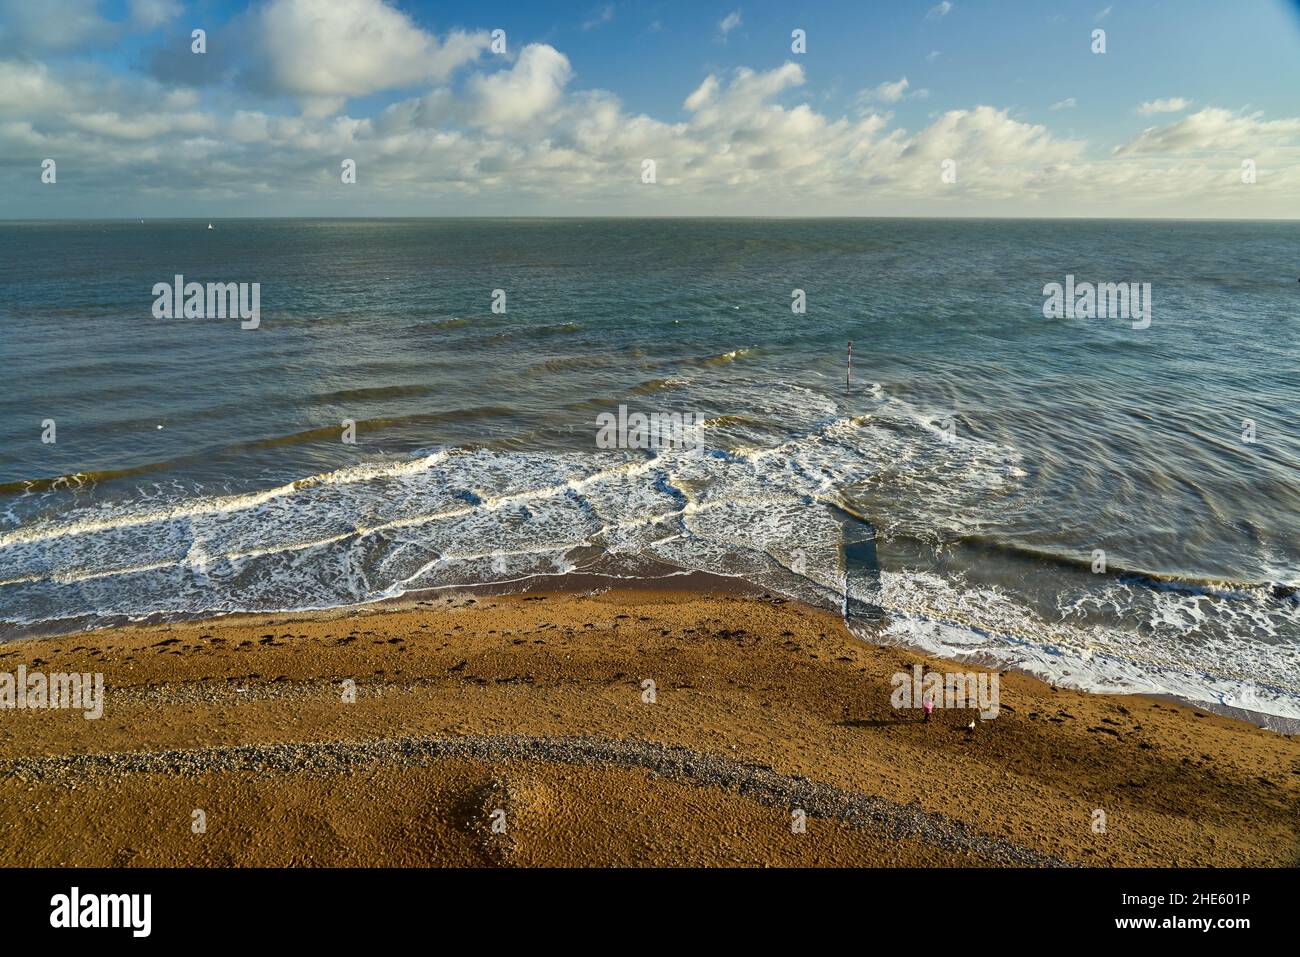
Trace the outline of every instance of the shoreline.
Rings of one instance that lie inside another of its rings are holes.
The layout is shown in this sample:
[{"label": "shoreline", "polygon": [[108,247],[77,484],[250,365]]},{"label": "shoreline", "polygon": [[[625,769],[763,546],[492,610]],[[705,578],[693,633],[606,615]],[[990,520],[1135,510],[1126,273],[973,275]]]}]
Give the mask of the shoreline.
[{"label": "shoreline", "polygon": [[[260,618],[318,620],[417,609],[432,600],[457,600],[465,596],[504,597],[537,594],[593,595],[613,591],[675,592],[682,594],[716,594],[758,599],[770,596],[770,590],[739,576],[728,576],[701,570],[684,570],[662,563],[659,575],[624,576],[591,572],[569,572],[546,575],[531,575],[507,581],[449,585],[418,589],[368,602],[307,609],[237,611],[150,616],[142,620],[124,620],[87,629],[70,629],[50,633],[0,639],[0,650],[16,643],[54,641],[76,635],[92,635],[128,629],[161,628],[182,624],[233,623]],[[877,627],[866,634],[854,633],[861,640],[880,648],[900,648],[917,655],[991,671],[1012,672],[1050,685],[1089,695],[1143,698],[1172,703],[1245,722],[1281,735],[1300,735],[1300,718],[1260,711],[1215,701],[1204,701],[1170,692],[1146,691],[1103,691],[1080,687],[1067,681],[1048,680],[1017,664],[990,663],[975,656],[943,655],[913,644],[883,640],[883,630]],[[815,611],[829,613],[829,609],[781,592],[781,599]]]},{"label": "shoreline", "polygon": [[[103,672],[108,691],[102,720],[86,720],[76,711],[0,711],[0,864],[550,864],[689,864],[1294,866],[1300,855],[1293,810],[1300,795],[1300,742],[1237,720],[1153,698],[1054,689],[1030,676],[1001,672],[999,716],[966,729],[975,712],[939,709],[930,722],[890,704],[890,675],[911,669],[952,670],[951,662],[856,638],[837,615],[779,597],[636,587],[592,593],[557,591],[412,599],[301,615],[255,614],[114,629],[0,644],[0,671]],[[486,822],[499,809],[514,823],[499,840]],[[794,801],[807,816],[805,832],[790,831]],[[191,834],[190,817],[204,811],[207,832]],[[994,675],[990,669],[961,664],[960,671]]]}]

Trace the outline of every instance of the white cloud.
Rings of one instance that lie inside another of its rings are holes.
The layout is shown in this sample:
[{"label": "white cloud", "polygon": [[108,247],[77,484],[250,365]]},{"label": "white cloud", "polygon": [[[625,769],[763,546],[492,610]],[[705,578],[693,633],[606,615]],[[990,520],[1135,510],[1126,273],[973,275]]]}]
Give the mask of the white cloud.
[{"label": "white cloud", "polygon": [[715,97],[719,87],[719,82],[716,76],[710,75],[684,101],[684,108],[692,112],[696,112],[708,103]]},{"label": "white cloud", "polygon": [[1154,114],[1180,112],[1190,107],[1193,102],[1181,97],[1158,99],[1144,102],[1137,108],[1137,112],[1143,115],[1150,115]]},{"label": "white cloud", "polygon": [[144,116],[126,117],[114,111],[90,113],[74,113],[69,116],[69,124],[79,130],[116,139],[154,141],[160,137],[181,134],[190,134],[213,130],[218,126],[213,117],[199,112],[189,112],[176,114],[158,113]]},{"label": "white cloud", "polygon": [[130,0],[129,8],[132,23],[141,28],[146,30],[155,28],[173,20],[183,11],[179,0]]},{"label": "white cloud", "polygon": [[600,8],[588,19],[580,25],[582,30],[588,31],[608,23],[614,19],[615,10],[613,4],[607,4]]},{"label": "white cloud", "polygon": [[1106,19],[1111,13],[1113,9],[1113,6],[1108,6],[1096,13],[1096,20],[1099,21]]},{"label": "white cloud", "polygon": [[1185,154],[1201,152],[1221,153],[1227,151],[1253,156],[1280,150],[1293,150],[1300,146],[1300,119],[1264,121],[1261,114],[1245,115],[1218,108],[1206,108],[1164,127],[1148,128],[1132,141],[1117,148],[1116,156],[1168,154]]},{"label": "white cloud", "polygon": [[926,15],[928,19],[938,19],[944,17],[953,10],[954,4],[948,0],[943,0],[939,4],[929,9]]},{"label": "white cloud", "polygon": [[67,109],[75,103],[76,97],[53,77],[45,64],[0,60],[0,115],[18,116],[35,115],[48,112]]},{"label": "white cloud", "polygon": [[1053,104],[1050,108],[1053,111],[1058,111],[1064,109],[1069,109],[1074,108],[1077,104],[1076,98],[1072,97],[1068,97]]},{"label": "white cloud", "polygon": [[475,60],[490,42],[486,31],[470,34],[454,30],[443,42],[418,27],[403,13],[381,0],[273,0],[257,12],[250,33],[255,42],[258,75],[270,90],[298,96],[324,110],[350,97],[431,81],[443,81],[456,69]]},{"label": "white cloud", "polygon": [[731,32],[742,24],[741,10],[737,9],[726,15],[718,24],[720,35],[724,41]]},{"label": "white cloud", "polygon": [[493,74],[473,76],[468,86],[473,102],[470,122],[490,126],[524,123],[546,112],[557,104],[572,73],[568,59],[548,44],[530,44],[523,49],[513,67]]},{"label": "white cloud", "polygon": [[938,59],[942,55],[940,51],[936,50],[932,50],[925,58],[927,62],[933,62]]},{"label": "white cloud", "polygon": [[[299,95],[305,111],[295,116],[237,83],[199,91],[57,58],[48,64],[0,57],[0,186],[12,215],[40,214],[50,200],[20,179],[47,155],[71,162],[79,176],[61,185],[84,215],[119,215],[124,208],[205,215],[216,203],[233,215],[315,215],[336,212],[339,157],[355,158],[364,175],[348,195],[351,210],[374,215],[431,213],[889,215],[1292,215],[1300,209],[1300,120],[1208,109],[1147,130],[1107,155],[990,104],[943,111],[909,130],[888,109],[918,94],[903,77],[867,91],[875,105],[847,115],[813,107],[826,102],[796,61],[765,70],[743,68],[706,75],[694,88],[679,89],[684,118],[667,121],[629,109],[611,91],[574,89],[572,67],[562,51],[532,43],[513,60],[484,57],[461,82],[431,78],[386,107],[361,116],[327,115],[313,100],[338,101],[347,95],[321,85]],[[1243,156],[1258,161],[1260,182],[1243,190],[1238,173]],[[640,163],[655,158],[659,183],[652,189],[639,183]],[[950,158],[958,165],[958,183],[941,184],[940,165]]]},{"label": "white cloud", "polygon": [[786,89],[803,85],[805,77],[802,67],[792,62],[787,62],[780,67],[766,72],[757,72],[747,68],[737,68],[730,84],[724,87],[715,75],[710,75],[685,100],[684,107],[696,115],[697,124],[713,121],[714,117],[721,119],[723,115],[734,115],[742,119],[760,110],[761,106]]},{"label": "white cloud", "polygon": [[[980,106],[973,109],[948,111],[915,136],[906,147],[906,155],[931,159],[954,158],[966,167],[1019,167],[1075,161],[1081,157],[1083,144],[1079,141],[1057,140],[1045,126],[1027,124],[1013,119],[1006,110],[999,110],[989,106]],[[1002,188],[1013,185],[1006,182]]]},{"label": "white cloud", "polygon": [[266,142],[270,137],[270,129],[269,118],[266,114],[258,112],[241,110],[235,113],[228,125],[228,130],[231,136],[240,143],[255,143]]},{"label": "white cloud", "polygon": [[896,81],[890,82],[886,81],[873,88],[861,91],[858,95],[858,101],[865,103],[874,102],[893,103],[900,102],[905,96],[915,98],[926,98],[929,90],[923,89],[916,89],[909,93],[910,82],[905,76]]},{"label": "white cloud", "polygon": [[25,54],[68,51],[91,46],[109,46],[118,35],[118,27],[99,15],[97,0],[0,0],[0,51],[17,51]]}]

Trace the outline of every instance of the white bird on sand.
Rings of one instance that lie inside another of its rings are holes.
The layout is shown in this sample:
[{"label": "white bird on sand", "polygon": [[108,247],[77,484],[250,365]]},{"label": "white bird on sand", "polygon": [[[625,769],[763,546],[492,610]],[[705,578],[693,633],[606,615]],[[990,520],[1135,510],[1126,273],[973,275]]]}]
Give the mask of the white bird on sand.
[{"label": "white bird on sand", "polygon": [[976,722],[972,719],[966,727],[967,732],[973,732],[976,727]]}]

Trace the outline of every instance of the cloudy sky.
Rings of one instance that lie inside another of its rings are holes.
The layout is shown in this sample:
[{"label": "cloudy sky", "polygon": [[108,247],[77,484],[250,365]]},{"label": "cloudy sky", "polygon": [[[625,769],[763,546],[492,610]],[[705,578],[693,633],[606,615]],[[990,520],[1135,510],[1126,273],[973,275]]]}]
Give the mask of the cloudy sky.
[{"label": "cloudy sky", "polygon": [[[753,215],[1090,216],[1300,218],[1300,5],[1294,0],[971,0],[783,3],[629,0],[602,2],[362,0],[0,0],[0,218],[436,215]],[[41,183],[45,159],[56,160],[57,181]],[[341,163],[356,163],[356,184],[341,182]],[[206,30],[206,53],[192,52],[195,29]],[[792,50],[794,30],[805,31],[806,51]],[[645,160],[655,162],[655,183],[642,182]],[[505,52],[492,48],[495,30],[505,30]],[[1093,52],[1096,30],[1105,31],[1105,53]],[[1242,182],[1248,160],[1256,182]]]}]

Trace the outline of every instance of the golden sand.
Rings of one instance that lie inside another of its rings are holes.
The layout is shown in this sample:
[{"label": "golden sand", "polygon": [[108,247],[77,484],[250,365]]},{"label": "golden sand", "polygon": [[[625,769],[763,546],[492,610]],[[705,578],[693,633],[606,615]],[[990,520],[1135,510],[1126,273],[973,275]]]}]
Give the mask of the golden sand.
[{"label": "golden sand", "polygon": [[249,616],[103,631],[0,646],[0,671],[103,672],[107,691],[103,718],[86,721],[79,711],[0,710],[0,865],[960,865],[1013,864],[1294,866],[1300,858],[1297,818],[1300,748],[1294,739],[1246,723],[1143,697],[1082,694],[1009,673],[1000,676],[1000,714],[968,731],[971,711],[938,710],[931,721],[892,706],[890,676],[919,663],[935,670],[980,671],[855,639],[837,616],[775,598],[632,589],[430,600],[399,608],[355,608],[313,615]]}]

